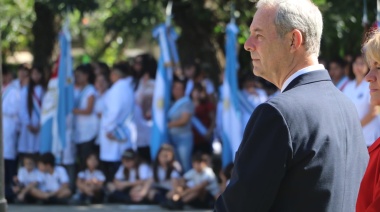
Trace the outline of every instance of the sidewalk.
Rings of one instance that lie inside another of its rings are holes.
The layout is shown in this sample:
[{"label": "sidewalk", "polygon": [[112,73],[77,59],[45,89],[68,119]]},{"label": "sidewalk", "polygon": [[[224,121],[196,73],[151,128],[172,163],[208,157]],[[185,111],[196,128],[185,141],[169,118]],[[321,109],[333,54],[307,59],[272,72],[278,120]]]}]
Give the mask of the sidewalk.
[{"label": "sidewalk", "polygon": [[[92,212],[119,212],[123,211],[140,212],[154,212],[169,211],[164,209],[163,209],[158,206],[154,205],[123,205],[111,204],[103,205],[99,205],[83,206],[56,206],[34,205],[8,205],[8,212],[87,212],[85,211]],[[212,212],[210,210],[196,210],[188,208],[184,208],[187,209],[182,211]]]}]

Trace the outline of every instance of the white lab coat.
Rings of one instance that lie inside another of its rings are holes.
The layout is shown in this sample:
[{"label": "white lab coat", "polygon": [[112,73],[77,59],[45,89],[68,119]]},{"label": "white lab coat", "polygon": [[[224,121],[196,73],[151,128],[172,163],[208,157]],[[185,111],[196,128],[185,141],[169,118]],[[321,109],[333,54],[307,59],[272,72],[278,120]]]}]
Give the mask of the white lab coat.
[{"label": "white lab coat", "polygon": [[16,151],[18,124],[18,119],[19,119],[18,115],[20,103],[20,93],[18,89],[12,84],[2,88],[3,93],[2,94],[2,104],[3,126],[3,134],[4,150],[3,155],[4,153],[4,159],[11,160],[15,160],[17,155]]},{"label": "white lab coat", "polygon": [[121,142],[113,140],[107,138],[107,133],[112,132],[116,128],[117,124],[121,124],[125,121],[126,117],[133,115],[134,107],[134,100],[133,79],[130,77],[123,79],[121,79],[114,83],[107,93],[106,93],[104,98],[105,110],[103,114],[101,119],[100,142],[100,158],[102,161],[113,162],[117,162],[121,160],[121,155],[127,148],[131,148],[131,142]]},{"label": "white lab coat", "polygon": [[[36,127],[40,125],[41,105],[34,104],[32,111],[32,116],[29,115],[28,108],[28,87],[24,86],[21,90],[20,108],[19,113],[20,121],[21,125],[20,134],[18,141],[18,152],[23,153],[35,153],[39,152],[40,148],[40,133],[34,134],[28,129],[28,124]],[[41,102],[44,94],[44,90],[41,85],[34,86],[34,93],[33,100],[37,102]],[[34,107],[39,107],[35,109]]]}]

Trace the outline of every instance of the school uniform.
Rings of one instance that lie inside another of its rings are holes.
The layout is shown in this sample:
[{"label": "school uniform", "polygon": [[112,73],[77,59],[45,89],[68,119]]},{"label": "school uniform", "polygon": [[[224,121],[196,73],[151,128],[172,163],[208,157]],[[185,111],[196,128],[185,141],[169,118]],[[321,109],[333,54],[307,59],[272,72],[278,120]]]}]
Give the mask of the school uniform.
[{"label": "school uniform", "polygon": [[343,78],[335,85],[339,90],[343,92],[345,88],[348,84],[350,81],[350,80],[347,76],[343,76],[345,77],[341,77]]},{"label": "school uniform", "polygon": [[[102,182],[104,182],[106,179],[104,174],[99,170],[95,170],[91,172],[89,169],[86,169],[86,170],[79,172],[77,178],[83,180],[87,181],[96,180]],[[83,200],[89,199],[91,203],[101,203],[103,199],[104,195],[104,193],[103,189],[99,189],[99,190],[94,191],[94,195],[91,197],[87,196],[84,194],[80,194],[79,198]]]},{"label": "school uniform", "polygon": [[41,85],[38,85],[34,87],[32,95],[33,105],[31,113],[29,113],[28,104],[28,92],[29,88],[25,86],[21,90],[20,109],[19,113],[21,126],[20,135],[18,141],[18,152],[24,154],[34,154],[39,152],[40,148],[40,134],[39,132],[35,134],[31,132],[28,128],[29,125],[36,127],[40,126],[41,109],[42,101],[43,96],[45,91]]},{"label": "school uniform", "polygon": [[107,182],[111,180],[120,164],[121,158],[122,153],[127,149],[131,147],[131,143],[127,141],[126,142],[122,142],[115,140],[110,139],[107,137],[107,133],[111,133],[117,126],[123,124],[127,118],[133,116],[134,106],[134,101],[133,80],[132,76],[127,78],[121,79],[114,83],[110,89],[106,93],[104,99],[105,109],[103,113],[102,112],[100,135],[99,133],[100,149],[100,160],[102,161],[103,171],[106,174]]},{"label": "school uniform", "polygon": [[[77,154],[79,158],[80,167],[82,170],[85,166],[86,157],[93,151],[93,148],[98,131],[98,119],[96,115],[94,108],[91,114],[85,115],[77,114],[73,116],[74,121],[73,126],[73,139],[76,145]],[[83,110],[87,108],[88,101],[90,97],[96,97],[96,91],[93,85],[86,85],[83,89],[79,90],[80,89],[75,89],[74,95],[75,101],[75,108]]]},{"label": "school uniform", "polygon": [[193,204],[200,207],[206,207],[210,206],[213,201],[214,203],[214,197],[215,197],[219,194],[220,190],[220,188],[215,175],[213,171],[210,167],[206,167],[202,172],[198,172],[194,169],[192,169],[184,174],[184,179],[186,179],[187,183],[186,182],[187,187],[192,188],[197,186],[205,182],[209,182],[206,188],[207,192],[205,199],[201,200],[195,200],[191,203],[189,204]]},{"label": "school uniform", "polygon": [[32,183],[42,183],[43,177],[42,173],[37,169],[33,169],[33,170],[29,172],[25,167],[20,167],[22,168],[19,168],[17,176],[18,181],[21,185],[22,186],[27,186],[31,184]]},{"label": "school uniform", "polygon": [[103,94],[99,94],[97,91],[95,101],[94,111],[98,120],[97,122],[98,126],[97,137],[94,144],[99,146],[100,142],[99,133],[100,127],[101,117],[99,117],[99,113],[101,115],[105,110],[105,98],[107,90]]},{"label": "school uniform", "polygon": [[181,177],[180,173],[176,170],[172,170],[171,174],[169,179],[166,179],[166,170],[160,166],[157,167],[157,172],[158,182],[154,182],[153,186],[157,188],[159,188],[164,189],[168,191],[172,190],[172,179],[177,179]]},{"label": "school uniform", "polygon": [[[124,173],[124,169],[125,169],[123,165],[120,166],[115,175],[114,179],[116,180],[123,181],[127,181],[131,183],[133,183],[137,181],[138,180],[147,180],[151,178],[152,174],[150,167],[147,164],[143,163],[144,164],[140,164],[138,168],[129,170],[129,176],[127,179]],[[129,194],[132,187],[127,187],[129,188],[126,188],[122,191],[114,191],[110,196],[110,202],[119,203],[131,203],[131,199]],[[137,176],[137,171],[138,173],[138,179]]]},{"label": "school uniform", "polygon": [[15,176],[17,171],[16,156],[17,158],[17,128],[19,119],[18,114],[20,103],[20,94],[18,90],[11,84],[2,87],[2,105],[3,137],[3,151],[5,166],[5,185],[10,185],[12,182],[13,176]]},{"label": "school uniform", "polygon": [[68,184],[69,182],[69,178],[67,173],[64,167],[60,166],[56,166],[54,167],[54,171],[52,174],[48,173],[42,173],[42,182],[39,184],[38,189],[44,192],[55,192],[59,190],[62,186],[64,184]]},{"label": "school uniform", "polygon": [[151,132],[152,126],[152,122],[147,120],[143,117],[143,113],[142,109],[139,105],[135,105],[134,110],[134,118],[133,120],[136,127],[137,133],[136,143],[138,155],[147,162],[151,162],[150,147]]},{"label": "school uniform", "polygon": [[[360,120],[366,116],[369,111],[370,105],[370,100],[369,83],[363,80],[358,86],[355,80],[348,83],[344,90],[344,94],[353,102],[357,110]],[[363,127],[362,127],[365,140],[367,146],[371,146],[376,139],[380,137],[380,119],[377,115],[372,121]]]}]

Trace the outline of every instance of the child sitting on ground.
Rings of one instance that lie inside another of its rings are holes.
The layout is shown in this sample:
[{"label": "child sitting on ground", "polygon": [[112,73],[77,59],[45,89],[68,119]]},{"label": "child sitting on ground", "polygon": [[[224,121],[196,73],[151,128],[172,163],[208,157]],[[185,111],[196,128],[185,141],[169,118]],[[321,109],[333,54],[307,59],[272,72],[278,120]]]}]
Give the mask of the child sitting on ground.
[{"label": "child sitting on ground", "polygon": [[55,165],[55,158],[53,154],[49,153],[44,153],[46,154],[41,155],[38,163],[38,167],[42,175],[42,179],[38,186],[31,188],[30,193],[31,197],[35,198],[37,200],[47,204],[63,204],[67,203],[67,201],[71,194],[71,190],[69,188],[69,178],[65,168]]},{"label": "child sitting on ground", "polygon": [[104,194],[103,190],[103,186],[105,181],[105,175],[101,171],[97,169],[99,162],[95,153],[90,153],[86,159],[86,163],[87,169],[78,173],[76,184],[79,193],[74,197],[76,203],[84,203],[88,204],[95,203],[101,203],[103,200]]},{"label": "child sitting on ground", "polygon": [[15,186],[12,187],[13,193],[16,198],[17,203],[18,202],[24,202],[25,198],[26,195],[29,194],[30,190],[34,187],[38,185],[42,180],[42,176],[41,174],[36,167],[36,165],[33,156],[29,155],[25,155],[23,158],[23,167],[19,168],[17,177],[14,178]]},{"label": "child sitting on ground", "polygon": [[169,192],[167,196],[168,201],[161,206],[171,209],[183,209],[183,203],[188,204],[194,207],[201,208],[212,208],[217,197],[220,189],[215,175],[212,169],[208,167],[204,157],[199,152],[193,156],[192,160],[192,164],[193,168],[184,175],[183,179],[179,182],[174,191]]},{"label": "child sitting on ground", "polygon": [[163,144],[159,150],[156,158],[153,164],[153,175],[151,179],[147,182],[150,188],[148,193],[148,197],[149,201],[159,204],[166,200],[166,195],[169,191],[173,190],[173,186],[176,180],[180,179],[180,170],[181,170],[179,162],[175,161],[175,155],[174,150],[172,146],[168,144]]},{"label": "child sitting on ground", "polygon": [[123,153],[122,158],[122,164],[115,175],[114,182],[107,185],[108,191],[111,192],[109,199],[110,202],[125,203],[142,203],[145,199],[147,193],[149,189],[149,185],[145,182],[150,179],[151,175],[151,171],[150,166],[144,163],[141,163],[136,152],[135,153],[132,149],[128,149]]}]

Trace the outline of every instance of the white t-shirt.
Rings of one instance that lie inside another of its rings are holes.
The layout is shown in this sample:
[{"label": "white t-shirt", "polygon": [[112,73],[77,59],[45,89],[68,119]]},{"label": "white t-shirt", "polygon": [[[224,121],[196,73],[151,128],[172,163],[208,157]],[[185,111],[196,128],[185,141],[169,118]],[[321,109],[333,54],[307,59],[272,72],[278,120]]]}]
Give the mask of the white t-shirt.
[{"label": "white t-shirt", "polygon": [[90,180],[95,179],[99,181],[105,181],[105,175],[99,170],[94,170],[93,172],[89,172],[91,171],[87,169],[84,171],[82,171],[78,173],[78,178],[84,180]]},{"label": "white t-shirt", "polygon": [[[357,110],[360,119],[362,119],[366,116],[369,111],[370,107],[370,98],[369,83],[363,80],[357,87],[355,80],[348,83],[345,88],[343,93],[353,102]],[[376,139],[380,137],[380,119],[378,115],[369,123],[363,127],[363,133],[365,140],[367,146],[370,146]]]},{"label": "white t-shirt", "polygon": [[168,181],[166,178],[166,170],[164,169],[160,166],[158,166],[157,173],[158,178],[159,182],[155,183],[155,186],[162,188],[164,188],[170,190],[172,189],[172,184],[171,180],[174,179],[180,178],[180,175],[178,171],[174,170],[173,169],[170,175],[170,179]]},{"label": "white t-shirt", "polygon": [[219,193],[220,189],[215,175],[212,169],[208,167],[207,167],[200,173],[193,169],[185,173],[184,177],[187,181],[187,186],[191,188],[203,183],[204,182],[209,182],[208,186],[205,188],[214,196],[215,196]]},{"label": "white t-shirt", "polygon": [[[152,174],[150,167],[146,164],[140,164],[139,168],[138,166],[139,175],[139,179],[142,180],[146,180],[150,178],[151,178]],[[120,181],[125,181],[127,180],[124,175],[124,167],[125,166],[121,165],[115,175],[115,179],[116,179]],[[128,182],[134,183],[133,182],[137,181],[136,176],[136,171],[135,169],[131,169],[129,173],[129,177]]]},{"label": "white t-shirt", "polygon": [[41,191],[48,192],[54,192],[58,190],[59,190],[62,185],[62,184],[69,183],[69,178],[67,173],[64,167],[58,166],[57,165],[54,169],[54,170],[53,174],[47,173],[42,173],[43,181],[40,183],[39,188]]},{"label": "white t-shirt", "polygon": [[31,170],[33,171],[28,172],[28,170],[24,167],[20,167],[22,168],[19,168],[17,176],[18,180],[22,186],[27,186],[32,183],[37,182],[37,183],[41,183],[43,179],[43,174],[36,169]]},{"label": "white t-shirt", "polygon": [[[95,138],[98,133],[99,121],[97,117],[94,108],[92,113],[88,115],[74,115],[74,124],[73,137],[74,141],[78,144],[89,141]],[[77,109],[86,109],[87,107],[88,101],[91,96],[96,97],[96,91],[93,85],[88,85],[81,90],[76,89],[74,94],[75,100],[75,105]]]}]

